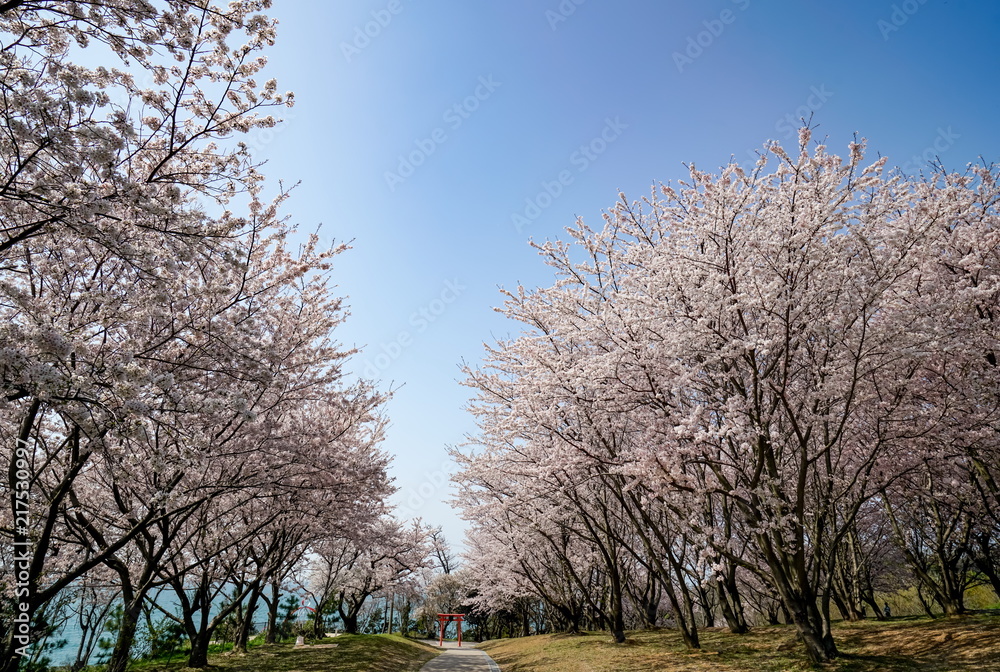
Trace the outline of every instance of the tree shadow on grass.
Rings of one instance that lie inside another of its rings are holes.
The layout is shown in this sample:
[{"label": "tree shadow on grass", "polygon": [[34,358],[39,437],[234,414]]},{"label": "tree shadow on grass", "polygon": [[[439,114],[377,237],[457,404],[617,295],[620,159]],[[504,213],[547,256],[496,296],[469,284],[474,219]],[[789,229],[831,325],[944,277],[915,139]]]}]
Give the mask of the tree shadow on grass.
[{"label": "tree shadow on grass", "polygon": [[[269,645],[255,648],[245,655],[210,655],[210,672],[402,672],[419,669],[422,664],[435,656],[436,652],[425,646],[388,637],[371,635],[338,636],[335,648],[328,641],[316,646],[294,647],[287,645]],[[172,665],[157,664],[137,666],[137,672],[180,672],[186,669],[183,663]]]}]

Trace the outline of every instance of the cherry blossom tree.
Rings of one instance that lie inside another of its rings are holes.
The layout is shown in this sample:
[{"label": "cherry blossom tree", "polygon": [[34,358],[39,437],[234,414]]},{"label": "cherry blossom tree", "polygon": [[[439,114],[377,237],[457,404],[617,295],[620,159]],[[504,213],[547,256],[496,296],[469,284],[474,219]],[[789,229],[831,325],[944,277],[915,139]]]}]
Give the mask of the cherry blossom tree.
[{"label": "cherry blossom tree", "polygon": [[466,602],[466,594],[468,587],[468,578],[463,571],[434,574],[423,588],[424,600],[418,613],[418,620],[424,623],[424,630],[433,632],[438,625],[437,615],[441,613],[461,613]]},{"label": "cherry blossom tree", "polygon": [[[274,225],[274,210],[257,200],[260,179],[244,146],[223,151],[216,142],[232,134],[275,123],[257,112],[290,100],[275,93],[273,82],[259,87],[253,79],[265,63],[256,53],[273,39],[273,23],[257,13],[266,2],[233,3],[228,9],[177,1],[156,4],[111,2],[13,2],[0,5],[0,76],[3,80],[5,129],[0,138],[3,227],[0,243],[0,308],[3,312],[2,408],[5,443],[10,446],[9,481],[12,523],[27,504],[32,525],[10,525],[11,543],[20,550],[31,548],[25,605],[27,616],[150,524],[154,514],[136,517],[129,531],[40,587],[47,559],[56,555],[59,544],[52,545],[59,509],[75,505],[72,485],[86,469],[89,458],[135,428],[153,389],[171,386],[158,363],[192,325],[182,306],[201,282],[189,282],[218,261],[216,279],[234,280],[240,263],[237,248]],[[121,68],[87,68],[71,62],[72,49],[90,45],[120,62]],[[251,195],[251,218],[238,217],[224,207],[239,193]],[[24,452],[26,478],[16,478],[15,447]],[[6,669],[15,664],[11,637],[4,642]],[[30,484],[28,500],[15,498],[16,482]],[[240,32],[246,42],[235,50],[226,40]],[[136,84],[136,70],[149,76],[149,83]],[[215,217],[207,213],[208,202],[220,211]]]},{"label": "cherry blossom tree", "polygon": [[429,565],[431,552],[428,530],[417,520],[408,527],[387,515],[373,522],[364,535],[356,538],[334,535],[318,543],[314,548],[317,558],[311,583],[317,602],[325,611],[328,605],[334,605],[347,633],[358,633],[358,618],[369,599],[376,595],[389,594],[395,586],[406,583],[408,579]]},{"label": "cherry blossom tree", "polygon": [[471,621],[481,636],[490,637],[490,617],[495,614],[516,612],[520,605],[536,597],[544,601],[550,612],[550,619],[557,629],[576,634],[589,624],[588,609],[594,597],[604,592],[599,560],[578,538],[564,533],[548,536],[534,536],[531,529],[513,523],[510,517],[496,519],[476,515],[468,541],[468,565],[465,573],[470,591]]},{"label": "cherry blossom tree", "polygon": [[441,526],[430,529],[429,534],[434,557],[442,573],[449,574],[457,568],[455,555],[448,541],[444,536]]},{"label": "cherry blossom tree", "polygon": [[[693,585],[703,606],[710,602],[700,587],[707,580],[726,581],[739,567],[775,591],[815,663],[837,656],[829,621],[843,549],[874,499],[942,446],[975,453],[988,448],[994,403],[977,403],[978,388],[986,383],[995,400],[994,372],[984,372],[994,348],[992,323],[982,320],[994,284],[986,281],[985,249],[970,255],[967,240],[995,225],[996,182],[989,168],[911,179],[886,170],[884,158],[865,166],[863,143],[852,143],[847,160],[810,145],[811,133],[803,128],[797,156],[773,144],[749,174],[734,163],[715,176],[691,167],[689,181],[662,187],[640,203],[621,199],[598,230],[579,222],[570,232],[573,243],[550,242],[537,247],[558,278],[553,288],[509,291],[503,313],[526,326],[526,334],[488,348],[486,367],[468,373],[482,430],[458,480],[470,489],[503,493],[502,500],[534,500],[542,490],[558,488],[571,505],[575,489],[588,506],[614,497],[620,510],[651,558],[670,558],[691,542],[701,557],[675,558],[660,573],[675,575],[676,614],[691,614],[684,586]],[[584,506],[567,513],[577,526],[594,527]],[[730,612],[739,596],[724,590]],[[551,474],[564,474],[566,483],[552,483]]]},{"label": "cherry blossom tree", "polygon": [[[195,600],[208,611],[214,586],[241,579],[252,603],[265,583],[279,584],[321,526],[345,534],[384,512],[387,458],[375,448],[382,437],[381,396],[366,383],[344,384],[340,368],[351,352],[337,344],[332,333],[344,317],[341,300],[329,291],[328,272],[339,248],[319,249],[315,235],[293,251],[289,238],[295,234],[279,213],[286,191],[267,202],[259,169],[239,135],[277,123],[268,108],[292,104],[291,94],[278,94],[275,81],[256,82],[266,62],[259,52],[274,40],[274,22],[262,14],[268,0],[242,0],[221,6],[184,0],[63,2],[0,3],[0,75],[5,91],[0,170],[0,421],[7,506],[0,515],[0,548],[23,559],[24,580],[4,572],[0,582],[14,609],[30,618],[83,578],[108,569],[119,581],[126,607],[110,669],[124,669],[139,613],[149,591],[170,584],[185,592],[195,568],[204,569]],[[17,667],[15,628],[4,628],[4,671]],[[200,642],[212,624],[197,626],[187,609],[189,635]],[[74,61],[81,48],[106,65],[91,68]],[[226,538],[206,543],[207,530],[226,521]],[[250,558],[251,568],[235,562],[237,551]]]}]

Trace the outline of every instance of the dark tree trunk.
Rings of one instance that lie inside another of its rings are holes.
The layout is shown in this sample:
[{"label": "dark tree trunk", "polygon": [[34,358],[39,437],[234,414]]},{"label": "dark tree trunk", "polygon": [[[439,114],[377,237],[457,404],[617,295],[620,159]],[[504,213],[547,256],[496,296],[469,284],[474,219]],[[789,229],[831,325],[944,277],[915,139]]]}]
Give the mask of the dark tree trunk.
[{"label": "dark tree trunk", "polygon": [[644,604],[643,617],[644,622],[647,628],[652,629],[656,629],[658,625],[659,600],[648,599]]},{"label": "dark tree trunk", "polygon": [[[931,605],[926,599],[923,593],[923,587],[921,583],[918,583],[917,588],[917,596],[920,603],[925,612],[929,617],[934,618],[936,617],[932,609]],[[881,610],[879,613],[882,614]]]},{"label": "dark tree trunk", "polygon": [[190,638],[191,651],[190,652],[187,666],[190,668],[200,669],[208,666],[208,650],[211,633],[202,631]]},{"label": "dark tree trunk", "polygon": [[114,648],[107,664],[106,672],[125,672],[130,661],[130,654],[138,625],[139,617],[142,611],[144,597],[134,595],[125,601],[119,630],[117,634]]},{"label": "dark tree trunk", "polygon": [[616,568],[610,568],[611,595],[610,616],[610,621],[609,626],[613,637],[616,643],[623,643],[626,639],[624,632],[623,596],[622,592],[621,577]]},{"label": "dark tree trunk", "polygon": [[716,583],[716,590],[720,606],[723,616],[731,633],[736,634],[745,634],[748,630],[745,622],[742,618],[742,614],[733,609],[728,596],[726,587],[721,580]]},{"label": "dark tree trunk", "polygon": [[866,590],[861,593],[862,599],[872,610],[877,620],[885,620],[885,618],[875,599],[873,594]]},{"label": "dark tree trunk", "polygon": [[831,597],[841,615],[842,618],[849,621],[853,621],[860,620],[854,616],[854,612],[848,606],[840,595],[840,591],[833,589],[831,592]]},{"label": "dark tree trunk", "polygon": [[410,600],[406,598],[406,600],[400,609],[398,615],[400,622],[400,629],[402,636],[407,637],[410,631],[409,626],[411,609],[412,609]]},{"label": "dark tree trunk", "polygon": [[703,583],[700,580],[697,585],[697,589],[699,600],[705,619],[705,627],[715,627],[715,617],[709,597],[708,591],[705,588]]},{"label": "dark tree trunk", "polygon": [[821,617],[814,600],[804,599],[800,597],[794,597],[788,607],[798,635],[805,646],[807,656],[812,663],[816,664],[828,662],[837,656],[838,652],[831,635],[823,632]]},{"label": "dark tree trunk", "polygon": [[782,623],[786,625],[792,625],[794,622],[793,618],[790,612],[783,601],[782,602],[779,597],[779,607],[781,614],[782,619]]},{"label": "dark tree trunk", "polygon": [[239,626],[235,636],[234,645],[234,652],[239,652],[246,653],[250,634],[253,627],[254,615],[257,609],[260,593],[260,588],[255,586],[250,593],[243,616],[240,620]]},{"label": "dark tree trunk", "polygon": [[[676,619],[686,646],[690,649],[700,649],[700,643],[690,590],[685,579],[683,565],[673,552],[669,544],[664,544],[668,561],[674,573],[681,599],[679,604],[671,588],[668,594],[674,607]],[[670,583],[669,577],[664,583],[665,590]]]},{"label": "dark tree trunk", "polygon": [[796,556],[783,561],[775,552],[768,537],[762,535],[758,540],[759,546],[765,550],[765,555],[782,607],[791,618],[799,637],[806,649],[807,656],[812,663],[816,664],[829,662],[839,654],[829,629],[829,620],[824,618],[817,604],[817,597],[814,588],[808,583],[804,553],[801,549]]},{"label": "dark tree trunk", "polygon": [[116,571],[120,579],[123,603],[123,612],[119,631],[117,635],[114,648],[107,663],[107,672],[125,672],[130,662],[130,655],[143,606],[156,565],[162,557],[165,547],[157,553],[150,551],[141,574],[135,584],[127,566],[116,558],[109,559],[107,565]]},{"label": "dark tree trunk", "polygon": [[[209,643],[214,629],[209,626],[209,611],[208,586],[204,579],[198,590],[198,594],[195,601],[195,610],[182,609],[185,626],[191,648],[187,667],[192,668],[204,668],[208,666],[207,660]],[[194,615],[195,611],[199,612],[199,623],[195,622]]]},{"label": "dark tree trunk", "polygon": [[279,608],[280,590],[280,585],[276,581],[271,583],[271,599],[267,602],[268,610],[268,617],[265,640],[265,643],[270,644],[276,643],[277,620]]}]

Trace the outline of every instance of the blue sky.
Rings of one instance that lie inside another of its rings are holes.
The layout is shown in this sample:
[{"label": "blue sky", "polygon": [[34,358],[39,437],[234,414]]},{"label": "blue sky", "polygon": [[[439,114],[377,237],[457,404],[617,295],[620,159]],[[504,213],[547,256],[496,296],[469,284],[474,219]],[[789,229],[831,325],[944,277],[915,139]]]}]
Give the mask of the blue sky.
[{"label": "blue sky", "polygon": [[631,197],[643,197],[654,183],[684,177],[684,161],[713,171],[734,155],[742,161],[769,139],[793,143],[797,117],[813,113],[814,138],[826,136],[832,150],[844,153],[855,132],[868,139],[870,152],[915,171],[933,154],[956,170],[973,160],[1000,160],[997,128],[1000,3],[984,0],[844,0],[832,2],[777,0],[503,0],[337,0],[329,2],[276,2],[271,14],[280,20],[277,45],[269,53],[269,71],[298,101],[282,126],[250,136],[270,179],[300,184],[286,209],[305,231],[320,229],[326,239],[353,240],[353,249],[341,257],[334,277],[353,314],[339,336],[346,344],[364,347],[354,371],[401,387],[388,409],[392,422],[385,448],[395,456],[394,472],[404,512],[445,528],[446,535],[457,544],[465,527],[448,503],[446,445],[460,444],[475,425],[463,409],[469,392],[459,384],[461,361],[479,362],[483,343],[518,330],[492,310],[502,301],[497,287],[551,285],[551,276],[526,241],[559,237],[578,215],[596,223],[622,190]]}]

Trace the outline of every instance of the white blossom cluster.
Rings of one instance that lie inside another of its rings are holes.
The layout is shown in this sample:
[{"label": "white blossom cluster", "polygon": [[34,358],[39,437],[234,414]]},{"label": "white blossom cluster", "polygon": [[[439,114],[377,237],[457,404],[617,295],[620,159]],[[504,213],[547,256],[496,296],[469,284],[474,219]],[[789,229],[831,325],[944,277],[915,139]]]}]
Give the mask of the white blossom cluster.
[{"label": "white blossom cluster", "polygon": [[734,162],[715,176],[691,166],[686,182],[662,185],[641,201],[620,200],[595,230],[579,220],[566,241],[539,243],[536,249],[557,276],[551,288],[507,290],[503,313],[524,326],[524,335],[489,346],[483,367],[467,371],[480,431],[467,452],[458,452],[461,502],[473,526],[471,560],[489,580],[478,583],[483,608],[509,609],[516,599],[541,599],[562,628],[603,627],[622,639],[625,627],[653,626],[666,614],[693,649],[699,646],[698,625],[722,619],[733,632],[781,617],[794,624],[811,659],[819,663],[838,655],[829,621],[880,612],[874,591],[896,586],[903,565],[945,613],[961,613],[963,588],[975,579],[999,590],[1000,383],[996,354],[1000,346],[1000,237],[997,172],[987,165],[911,179],[888,169],[885,157],[866,164],[863,142],[851,142],[847,159],[832,154],[803,127],[796,153],[772,144],[749,173]]}]

